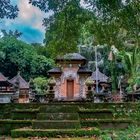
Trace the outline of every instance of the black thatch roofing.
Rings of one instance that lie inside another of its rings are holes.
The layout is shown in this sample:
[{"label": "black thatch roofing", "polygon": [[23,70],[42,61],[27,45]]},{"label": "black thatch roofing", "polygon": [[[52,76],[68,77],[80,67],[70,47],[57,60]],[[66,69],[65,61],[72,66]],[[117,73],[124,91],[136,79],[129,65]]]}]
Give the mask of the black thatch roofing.
[{"label": "black thatch roofing", "polygon": [[86,61],[86,58],[81,55],[78,53],[69,53],[61,57],[57,57],[56,61],[63,60],[70,60],[72,61],[75,60],[73,61],[78,60],[82,60]]},{"label": "black thatch roofing", "polygon": [[1,72],[0,75],[0,86],[12,86],[12,84]]},{"label": "black thatch roofing", "polygon": [[62,73],[61,69],[57,67],[54,68],[48,71],[48,73]]},{"label": "black thatch roofing", "polygon": [[[100,82],[107,82],[109,77],[108,77],[104,74],[99,71],[99,69],[97,69],[94,73],[93,71],[91,78],[94,80],[98,80]],[[96,74],[97,72],[97,76],[96,78]]]},{"label": "black thatch roofing", "polygon": [[29,89],[29,83],[28,83],[22,78],[20,74],[17,74],[15,77],[10,80],[11,83],[15,85],[18,83],[19,84],[19,88],[22,89]]},{"label": "black thatch roofing", "polygon": [[1,72],[0,74],[0,82],[8,81],[7,80],[7,79]]},{"label": "black thatch roofing", "polygon": [[91,75],[92,74],[92,70],[91,72],[88,68],[84,67],[80,67],[78,70],[78,73],[84,73],[82,74],[86,73],[87,75],[87,73]]}]

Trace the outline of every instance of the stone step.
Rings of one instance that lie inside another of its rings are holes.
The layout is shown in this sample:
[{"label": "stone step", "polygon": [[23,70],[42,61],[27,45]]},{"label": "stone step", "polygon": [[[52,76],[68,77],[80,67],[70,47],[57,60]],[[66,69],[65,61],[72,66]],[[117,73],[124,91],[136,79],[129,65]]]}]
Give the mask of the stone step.
[{"label": "stone step", "polygon": [[17,110],[13,110],[11,116],[12,119],[15,120],[29,120],[36,119],[37,114],[39,111],[39,109],[15,109]]},{"label": "stone step", "polygon": [[79,111],[79,115],[80,119],[110,119],[114,117],[113,114],[113,110],[109,109],[80,109]]},{"label": "stone step", "polygon": [[87,120],[83,120],[79,121],[81,122],[81,127],[98,127],[103,129],[112,128],[118,128],[122,129],[127,128],[130,124],[134,124],[135,122],[133,120],[129,119],[96,119],[94,120],[91,119]]},{"label": "stone step", "polygon": [[79,120],[79,114],[77,113],[38,113],[37,116],[37,120]]},{"label": "stone step", "polygon": [[56,105],[58,106],[52,105],[48,105],[50,106],[44,106],[40,107],[40,108],[39,112],[42,113],[73,113],[78,112],[79,108],[77,106],[63,105]]},{"label": "stone step", "polygon": [[33,129],[77,129],[81,127],[80,125],[80,121],[76,120],[48,120],[50,121],[44,120],[34,120],[36,121],[32,121],[32,125]]},{"label": "stone step", "polygon": [[100,130],[96,128],[88,129],[34,129],[24,128],[20,128],[22,129],[17,129],[11,130],[11,134],[12,138],[17,138],[24,137],[22,138],[33,137],[54,137],[52,138],[58,137],[56,138],[61,137],[80,137],[91,136],[89,137],[94,136],[99,136],[101,132]]},{"label": "stone step", "polygon": [[110,119],[114,117],[113,115],[113,111],[109,109],[97,109],[99,110],[95,109],[81,109],[83,110],[79,110],[79,113],[80,119]]},{"label": "stone step", "polygon": [[13,120],[9,119],[8,121],[8,119],[6,120],[2,119],[4,120],[0,120],[0,135],[7,135],[8,134],[9,135],[11,130],[14,129],[25,127],[30,127],[32,124],[33,123],[29,120]]},{"label": "stone step", "polygon": [[87,114],[87,112],[92,113],[113,113],[113,110],[111,109],[79,109],[79,112],[84,113],[86,112]]}]

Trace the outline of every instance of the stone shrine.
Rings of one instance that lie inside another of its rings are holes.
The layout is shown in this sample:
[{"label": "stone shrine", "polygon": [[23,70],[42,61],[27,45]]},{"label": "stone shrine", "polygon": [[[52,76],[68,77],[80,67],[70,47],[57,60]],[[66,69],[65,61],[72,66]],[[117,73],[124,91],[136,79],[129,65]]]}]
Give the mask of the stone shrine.
[{"label": "stone shrine", "polygon": [[88,77],[91,76],[92,72],[86,68],[86,58],[77,53],[70,53],[68,54],[67,54],[62,57],[57,57],[56,61],[56,65],[57,63],[58,67],[52,69],[48,72],[51,77],[54,78],[55,82],[56,82],[55,86],[54,86],[50,88],[54,88],[55,99],[60,100],[67,100],[65,101],[78,100],[85,99],[86,97],[86,87],[85,82]]}]

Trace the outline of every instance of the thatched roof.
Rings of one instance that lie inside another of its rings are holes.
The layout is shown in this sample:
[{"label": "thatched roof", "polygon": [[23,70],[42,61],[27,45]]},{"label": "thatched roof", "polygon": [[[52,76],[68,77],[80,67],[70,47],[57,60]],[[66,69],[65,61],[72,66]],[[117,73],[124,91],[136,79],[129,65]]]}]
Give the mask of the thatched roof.
[{"label": "thatched roof", "polygon": [[0,75],[0,86],[12,86],[13,85],[1,72]]},{"label": "thatched roof", "polygon": [[49,75],[51,73],[62,73],[61,69],[57,67],[54,68],[48,71]]},{"label": "thatched roof", "polygon": [[29,83],[28,83],[23,79],[19,73],[9,81],[13,84],[16,85],[18,84],[16,83],[20,84],[18,85],[20,89],[29,89]]},{"label": "thatched roof", "polygon": [[92,72],[93,71],[91,71],[86,67],[81,67],[78,69],[78,73],[82,74],[86,73],[84,74],[90,74],[91,76]]},{"label": "thatched roof", "polygon": [[0,82],[8,81],[7,80],[7,79],[1,72],[0,74]]},{"label": "thatched roof", "polygon": [[[107,82],[109,77],[108,77],[104,74],[99,71],[99,69],[97,69],[94,73],[93,71],[91,78],[96,81],[97,80],[100,82]],[[97,72],[97,76],[96,78],[96,74]]]},{"label": "thatched roof", "polygon": [[65,61],[63,60],[68,61],[66,60],[75,61],[80,61],[78,60],[82,61],[86,61],[86,58],[81,55],[78,53],[69,53],[65,55],[61,57],[62,56],[58,57],[57,57],[56,61]]}]

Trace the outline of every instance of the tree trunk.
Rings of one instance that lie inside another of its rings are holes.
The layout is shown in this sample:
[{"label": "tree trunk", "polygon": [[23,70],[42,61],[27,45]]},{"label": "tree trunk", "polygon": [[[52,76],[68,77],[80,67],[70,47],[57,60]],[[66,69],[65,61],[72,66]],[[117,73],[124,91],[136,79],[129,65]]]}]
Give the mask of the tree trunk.
[{"label": "tree trunk", "polygon": [[116,81],[117,77],[116,72],[115,60],[116,62],[115,57],[113,53],[113,60],[111,62],[111,73],[112,87],[112,93],[115,94],[117,93],[117,85]]}]

